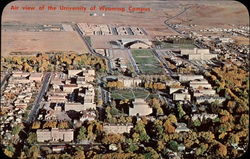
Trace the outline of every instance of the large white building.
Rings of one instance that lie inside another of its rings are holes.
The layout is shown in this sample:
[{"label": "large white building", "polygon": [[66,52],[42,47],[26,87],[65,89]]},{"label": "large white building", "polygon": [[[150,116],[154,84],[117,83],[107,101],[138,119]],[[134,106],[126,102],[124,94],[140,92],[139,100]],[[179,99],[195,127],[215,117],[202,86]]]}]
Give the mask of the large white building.
[{"label": "large white building", "polygon": [[152,113],[153,112],[151,107],[146,103],[144,99],[140,98],[136,98],[133,102],[133,107],[129,107],[129,116],[135,116],[137,115],[142,116],[146,116]]},{"label": "large white building", "polygon": [[180,81],[182,82],[187,81],[198,80],[202,80],[205,78],[201,75],[192,75],[184,74],[180,74],[179,76],[178,74],[179,80]]},{"label": "large white building", "polygon": [[217,54],[211,54],[209,50],[210,49],[201,49],[196,48],[192,49],[181,49],[181,55],[186,55],[189,60],[209,60],[213,58],[216,58],[217,56]]},{"label": "large white building", "polygon": [[133,127],[133,125],[131,124],[104,124],[103,127],[104,131],[108,134],[118,134],[129,133],[130,131]]},{"label": "large white building", "polygon": [[118,81],[122,82],[124,87],[128,87],[127,88],[131,87],[135,87],[140,86],[138,85],[142,82],[141,79],[137,78],[133,78],[123,77],[118,77]]},{"label": "large white building", "polygon": [[37,141],[39,142],[43,142],[50,141],[57,142],[61,141],[65,142],[69,142],[73,141],[74,137],[74,130],[72,129],[64,129],[52,128],[51,131],[48,129],[38,129],[36,133],[37,135]]},{"label": "large white building", "polygon": [[176,101],[190,101],[191,99],[191,95],[189,93],[185,92],[183,93],[173,93],[173,100]]}]

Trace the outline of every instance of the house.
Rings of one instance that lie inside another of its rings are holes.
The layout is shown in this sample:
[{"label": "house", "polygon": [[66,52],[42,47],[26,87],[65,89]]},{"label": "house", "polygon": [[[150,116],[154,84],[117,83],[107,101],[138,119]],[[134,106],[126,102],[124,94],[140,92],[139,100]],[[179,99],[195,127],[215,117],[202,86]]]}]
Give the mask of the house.
[{"label": "house", "polygon": [[28,105],[26,104],[28,103],[14,103],[14,105],[16,108],[25,109],[26,109]]},{"label": "house", "polygon": [[179,144],[177,149],[179,150],[177,151],[185,151],[185,146],[183,144]]},{"label": "house", "polygon": [[74,77],[75,76],[83,72],[81,71],[83,70],[68,70],[68,78]]},{"label": "house", "polygon": [[212,89],[196,89],[195,91],[194,89],[193,96],[196,97],[197,97],[205,95],[216,95],[216,91]]},{"label": "house", "polygon": [[180,82],[177,80],[167,80],[166,82],[166,86],[179,85],[180,85]]},{"label": "house", "polygon": [[9,81],[13,81],[14,84],[23,84],[30,83],[30,80],[25,77],[18,77],[14,78],[10,77]]},{"label": "house", "polygon": [[103,130],[108,134],[118,134],[129,133],[130,131],[133,127],[133,125],[131,124],[115,124],[105,123],[103,126]]},{"label": "house", "polygon": [[187,93],[183,92],[185,93],[173,93],[173,100],[176,101],[191,101],[191,95],[190,94],[186,92]]},{"label": "house", "polygon": [[133,78],[123,77],[118,77],[118,81],[122,82],[124,87],[128,87],[127,88],[131,87],[135,87],[140,86],[138,85],[142,82],[141,79],[137,78]]},{"label": "house", "polygon": [[69,142],[73,141],[74,135],[74,130],[72,129],[64,129],[52,128],[51,130],[47,129],[38,129],[36,133],[37,135],[37,141],[40,142],[45,142],[49,141],[56,142],[62,141],[65,142]]},{"label": "house", "polygon": [[52,94],[48,96],[48,101],[54,103],[60,102],[60,103],[64,102],[63,103],[67,102],[67,100],[66,96],[62,94],[63,95],[52,95]]},{"label": "house", "polygon": [[190,81],[189,86],[194,89],[201,88],[199,87],[204,88],[212,88],[211,84],[209,84],[207,80],[203,79],[202,80],[198,80]]},{"label": "house", "polygon": [[53,146],[52,149],[53,152],[60,152],[64,150],[65,148],[65,146]]},{"label": "house", "polygon": [[186,127],[188,126],[184,123],[176,123],[177,129],[176,127],[175,132],[179,133],[180,132],[186,132],[190,131],[190,129]]},{"label": "house", "polygon": [[181,55],[199,54],[209,54],[210,53],[209,49],[201,49],[195,48],[193,49],[181,49],[181,53],[180,51]]},{"label": "house", "polygon": [[16,78],[20,77],[18,78],[22,77],[25,78],[29,76],[31,74],[27,72],[17,71],[12,71],[12,76]]},{"label": "house", "polygon": [[129,116],[134,116],[138,115],[141,116],[145,116],[151,114],[153,112],[151,107],[149,107],[149,106],[145,101],[145,100],[141,98],[137,98],[131,103],[133,103],[133,107],[129,107]]},{"label": "house", "polygon": [[182,90],[186,87],[182,86],[177,86],[179,87],[170,87],[169,90],[169,94],[171,94],[178,91]]},{"label": "house", "polygon": [[84,110],[84,105],[80,103],[65,103],[65,111],[73,110],[76,111],[80,111]]},{"label": "house", "polygon": [[89,69],[88,70],[85,68],[81,69],[83,70],[68,70],[68,78],[71,78],[77,76],[81,76],[86,78],[84,79],[88,82],[93,81],[95,74],[95,70]]},{"label": "house", "polygon": [[29,77],[30,82],[31,81],[34,81],[41,82],[43,77],[43,73],[31,73]]},{"label": "house", "polygon": [[205,78],[201,75],[193,75],[189,74],[191,75],[185,74],[180,74],[182,75],[178,75],[179,81],[184,82],[185,81],[200,80],[204,79]]},{"label": "house", "polygon": [[200,114],[195,114],[191,115],[192,122],[193,121],[194,121],[198,119],[199,119],[201,122],[204,118],[205,120],[209,118],[211,119],[214,119],[218,117],[218,115],[216,114],[211,114],[204,113]]},{"label": "house", "polygon": [[181,55],[188,56],[186,57],[190,60],[209,60],[213,58],[216,58],[217,56],[217,54],[211,54],[209,50],[210,49],[201,49],[195,48],[193,49],[181,49]]},{"label": "house", "polygon": [[210,103],[213,102],[218,101],[220,103],[224,102],[226,99],[224,97],[214,96],[207,95],[206,97],[205,95],[203,96],[196,97],[196,102],[199,103],[197,104],[202,103],[206,101]]},{"label": "house", "polygon": [[90,121],[95,120],[96,116],[96,115],[95,111],[87,111],[85,110],[81,112],[82,116],[81,115],[80,121],[83,122],[86,120]]},{"label": "house", "polygon": [[63,91],[68,93],[72,93],[74,90],[79,88],[77,84],[67,84],[63,85]]}]

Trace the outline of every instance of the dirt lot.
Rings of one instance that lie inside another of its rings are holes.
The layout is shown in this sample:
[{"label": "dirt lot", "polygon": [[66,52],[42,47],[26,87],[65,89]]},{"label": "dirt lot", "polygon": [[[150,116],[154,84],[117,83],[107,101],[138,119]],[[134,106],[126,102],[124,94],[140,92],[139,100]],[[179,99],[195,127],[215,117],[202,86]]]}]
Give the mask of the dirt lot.
[{"label": "dirt lot", "polygon": [[83,42],[80,38],[78,34],[75,32],[2,32],[2,36],[1,49],[2,47],[1,55],[3,56],[7,55],[11,52],[16,52],[21,51],[26,52],[26,51],[30,52],[34,52],[57,51],[74,51],[84,53],[82,52],[87,52],[87,50]]}]

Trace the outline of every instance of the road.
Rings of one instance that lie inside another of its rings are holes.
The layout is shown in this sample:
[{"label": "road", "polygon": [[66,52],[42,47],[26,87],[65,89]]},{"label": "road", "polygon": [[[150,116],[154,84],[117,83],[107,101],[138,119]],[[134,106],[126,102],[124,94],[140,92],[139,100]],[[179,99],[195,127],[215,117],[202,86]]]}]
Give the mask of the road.
[{"label": "road", "polygon": [[127,49],[130,60],[130,62],[133,66],[136,74],[138,75],[141,74],[141,73],[133,57],[130,49]]},{"label": "road", "polygon": [[1,82],[1,94],[2,92],[4,87],[6,83],[6,80],[7,82],[11,74],[8,72],[5,76],[4,78]]},{"label": "road", "polygon": [[51,77],[51,73],[46,73],[44,77],[43,84],[36,98],[34,103],[33,104],[32,108],[28,116],[28,120],[27,118],[26,122],[29,123],[33,122],[38,112],[39,108],[41,102],[43,97],[48,89],[48,88],[50,81]]},{"label": "road", "polygon": [[48,142],[44,143],[38,143],[35,145],[44,146],[64,146],[68,145],[75,146],[81,146],[79,145],[89,147],[95,146],[99,146],[103,144],[102,143],[90,142],[87,141],[87,142],[78,143],[74,142],[67,143],[63,142],[53,142],[55,143],[51,142],[47,143]]},{"label": "road", "polygon": [[95,51],[92,47],[88,42],[86,38],[83,34],[79,27],[75,24],[76,25],[71,26],[75,29],[73,30],[76,30],[79,35],[87,47],[90,53],[95,55],[97,56],[105,59],[108,67],[108,72],[112,74],[112,71],[111,62],[109,58],[100,54],[95,52]]},{"label": "road", "polygon": [[163,64],[163,67],[167,74],[169,74],[171,78],[177,75],[175,74],[177,73],[175,73],[170,69],[169,68],[165,60],[165,59],[162,58],[155,49],[152,49],[152,51],[157,59]]},{"label": "road", "polygon": [[168,28],[169,29],[183,36],[186,36],[184,35],[179,31],[172,27],[170,26],[172,25],[168,24],[168,21],[177,17],[181,15],[186,12],[186,11],[192,7],[194,6],[189,6],[191,7],[183,8],[185,9],[176,15],[165,20],[164,23]]}]

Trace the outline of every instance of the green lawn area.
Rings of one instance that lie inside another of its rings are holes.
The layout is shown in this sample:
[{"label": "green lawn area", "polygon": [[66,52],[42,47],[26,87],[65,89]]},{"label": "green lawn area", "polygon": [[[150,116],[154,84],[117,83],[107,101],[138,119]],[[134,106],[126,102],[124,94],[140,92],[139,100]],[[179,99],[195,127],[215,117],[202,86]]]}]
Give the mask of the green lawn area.
[{"label": "green lawn area", "polygon": [[134,49],[136,50],[131,50],[133,58],[134,58],[139,68],[143,74],[151,75],[156,74],[163,74],[164,71],[163,70],[160,65],[159,61],[156,59],[151,51],[151,50],[142,49],[138,50]]},{"label": "green lawn area", "polygon": [[129,99],[140,98],[144,98],[148,97],[150,93],[148,91],[141,89],[120,89],[122,90],[117,90],[111,91],[111,98],[116,99]]}]

